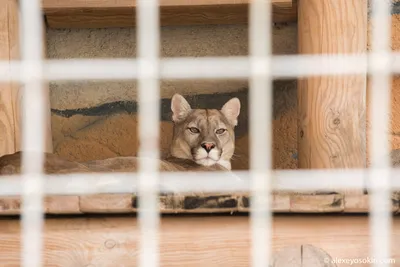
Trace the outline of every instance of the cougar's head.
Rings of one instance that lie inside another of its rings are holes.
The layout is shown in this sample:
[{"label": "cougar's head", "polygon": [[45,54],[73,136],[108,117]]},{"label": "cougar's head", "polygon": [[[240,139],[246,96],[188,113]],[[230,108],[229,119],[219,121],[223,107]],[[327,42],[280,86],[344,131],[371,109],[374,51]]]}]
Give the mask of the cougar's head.
[{"label": "cougar's head", "polygon": [[233,98],[224,104],[221,110],[213,109],[192,109],[184,97],[176,93],[171,100],[172,119],[174,123],[174,131],[171,149],[171,155],[178,158],[194,160],[198,165],[209,166],[218,164],[230,170],[231,166],[230,160],[234,153],[235,145],[235,141],[234,128],[237,124],[237,118],[240,112],[240,102],[238,98]]}]

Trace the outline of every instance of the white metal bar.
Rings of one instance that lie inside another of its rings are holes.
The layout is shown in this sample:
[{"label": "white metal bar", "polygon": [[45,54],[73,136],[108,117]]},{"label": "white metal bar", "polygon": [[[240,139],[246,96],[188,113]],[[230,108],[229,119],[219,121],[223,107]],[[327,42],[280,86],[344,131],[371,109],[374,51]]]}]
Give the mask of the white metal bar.
[{"label": "white metal bar", "polygon": [[[273,78],[293,78],[323,75],[364,74],[367,70],[367,63],[372,54],[355,55],[276,55],[267,61],[272,61],[270,69]],[[49,81],[60,81],[95,79],[99,80],[132,79],[138,78],[137,60],[133,59],[53,59],[43,61],[43,78]],[[250,75],[250,63],[248,57],[233,57],[221,58],[215,57],[193,58],[190,57],[186,58],[166,58],[160,59],[159,74],[162,79],[208,79],[213,78],[228,79],[247,79]],[[21,68],[18,61],[0,61],[0,81],[17,81],[21,80],[20,72]],[[395,74],[400,74],[400,52],[395,52],[390,55],[389,68]],[[36,69],[35,65],[31,65],[29,69]],[[258,60],[262,63],[262,58]]]},{"label": "white metal bar", "polygon": [[[370,54],[362,54],[360,55],[287,55],[274,56],[267,61],[272,61],[270,69],[273,78],[293,78],[323,75],[364,74],[367,70],[367,64]],[[52,59],[43,62],[43,78],[49,81],[60,81],[95,79],[99,80],[134,79],[138,78],[137,60],[133,59]],[[248,57],[236,57],[218,58],[214,57],[194,58],[189,57],[187,58],[166,58],[160,59],[160,78],[167,79],[191,79],[195,78],[200,79],[218,78],[223,79],[247,79],[250,75],[250,63]],[[21,67],[18,61],[0,61],[0,81],[18,81],[22,78],[20,74]],[[400,52],[394,52],[390,58],[389,66],[392,72],[396,74],[400,74]],[[29,69],[35,69],[36,65],[31,65]],[[263,60],[259,59],[260,64]]]},{"label": "white metal bar", "polygon": [[[42,69],[41,62],[43,58],[43,23],[41,13],[41,1],[37,0],[20,0],[20,28],[21,32],[20,41],[22,64],[22,81],[24,85],[22,106],[23,110],[22,125],[22,151],[24,151],[22,158],[23,186],[22,211],[22,247],[21,252],[22,262],[22,266],[38,267],[42,266],[42,249],[43,243],[42,239],[43,217],[43,178],[41,175],[43,166],[44,136],[45,121],[44,118],[44,108],[46,107],[42,91]],[[35,65],[34,69],[29,67]]]},{"label": "white metal bar", "polygon": [[141,252],[139,258],[139,266],[155,267],[159,266],[159,247],[158,236],[159,218],[158,195],[157,191],[158,181],[158,170],[159,166],[156,161],[159,157],[159,124],[160,104],[159,81],[158,77],[159,69],[159,45],[160,41],[159,22],[159,0],[137,0],[137,12],[138,70],[139,120],[139,173],[139,223],[141,236],[140,241]]},{"label": "white metal bar", "polygon": [[270,0],[254,0],[250,2],[249,15],[249,51],[250,71],[249,84],[250,88],[249,92],[250,112],[249,122],[250,129],[249,138],[251,181],[250,217],[251,229],[252,251],[251,266],[258,267],[262,267],[269,266],[271,251],[271,243],[272,239],[271,235],[272,229],[270,202],[271,202],[270,189],[272,157],[271,159],[272,137],[272,92],[271,57],[272,52],[271,45],[272,36],[271,31],[272,20],[271,19],[271,4]]},{"label": "white metal bar", "polygon": [[[273,190],[294,191],[298,192],[319,190],[326,191],[346,189],[371,189],[370,178],[367,169],[345,169],[328,171],[320,170],[274,170],[271,174],[273,181],[271,187]],[[49,195],[80,195],[104,193],[137,193],[138,175],[135,173],[96,173],[95,175],[86,173],[77,174],[53,175],[43,175],[44,181],[44,192]],[[163,192],[172,191],[176,193],[193,192],[247,192],[251,190],[250,175],[250,171],[234,171],[229,173],[219,172],[214,173],[206,172],[178,172],[174,173],[164,172],[159,174],[160,184],[160,190]],[[3,176],[0,180],[0,196],[19,196],[22,192],[22,180],[15,176]],[[391,185],[393,189],[400,191],[400,179],[394,179],[400,176],[400,169],[393,169],[390,174],[393,181]],[[375,174],[379,176],[385,174],[386,170],[376,170]]]},{"label": "white metal bar", "polygon": [[[390,44],[391,14],[389,1],[375,0],[371,1],[372,9],[371,25],[372,27],[372,43],[371,47],[373,52],[370,63],[371,65],[371,123],[372,127],[370,147],[371,163],[370,181],[371,185],[370,218],[370,224],[371,250],[372,258],[377,260],[372,266],[389,266],[387,259],[390,259],[391,237],[391,208],[392,208],[390,196],[390,170],[391,164],[389,156],[390,155],[389,142],[387,138],[389,124],[390,100],[390,67],[389,65],[391,49]],[[381,265],[380,261],[385,262]]]}]

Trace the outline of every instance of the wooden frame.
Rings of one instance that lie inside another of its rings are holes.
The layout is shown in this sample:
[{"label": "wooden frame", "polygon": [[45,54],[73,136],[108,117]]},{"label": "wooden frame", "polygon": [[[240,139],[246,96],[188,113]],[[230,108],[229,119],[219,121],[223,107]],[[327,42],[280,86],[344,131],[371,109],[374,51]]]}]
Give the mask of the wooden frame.
[{"label": "wooden frame", "polygon": [[[43,0],[43,9],[47,23],[49,28],[97,28],[120,27],[134,27],[136,23],[136,1],[132,0],[66,0],[62,1],[52,0]],[[162,26],[183,25],[220,24],[244,24],[248,22],[248,8],[250,0],[160,0],[160,23]],[[297,22],[297,9],[295,5],[292,5],[292,0],[273,0],[273,22]]]}]

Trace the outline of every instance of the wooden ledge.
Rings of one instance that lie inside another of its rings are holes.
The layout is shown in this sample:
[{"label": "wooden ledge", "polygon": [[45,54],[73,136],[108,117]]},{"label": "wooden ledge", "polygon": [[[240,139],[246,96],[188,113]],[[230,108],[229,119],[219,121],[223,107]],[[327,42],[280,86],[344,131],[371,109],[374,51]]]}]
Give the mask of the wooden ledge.
[{"label": "wooden ledge", "polygon": [[[66,0],[62,1],[54,0],[43,0],[43,8],[49,28],[99,28],[122,27],[135,27],[136,23],[136,1],[132,0]],[[248,24],[248,8],[250,0],[160,0],[160,22],[161,26],[218,24]],[[292,4],[292,0],[272,0],[273,10],[273,20],[276,23],[291,22],[297,22],[297,6]]]},{"label": "wooden ledge", "polygon": [[[369,195],[364,194],[358,195],[353,195],[340,193],[312,194],[307,194],[276,192],[272,196],[272,210],[276,213],[363,213],[367,214],[369,211]],[[193,193],[189,194],[170,194],[159,196],[159,210],[161,214],[193,213],[246,213],[250,211],[250,198],[248,193],[200,194]],[[44,209],[46,214],[63,214],[100,213],[104,214],[111,213],[136,213],[138,210],[138,199],[130,194],[97,194],[93,195],[73,196],[46,196],[44,204]],[[18,215],[21,211],[21,201],[19,197],[4,197],[0,199],[0,216],[13,215]],[[400,211],[399,206],[400,198],[400,194],[392,194],[392,213],[397,215]]]}]

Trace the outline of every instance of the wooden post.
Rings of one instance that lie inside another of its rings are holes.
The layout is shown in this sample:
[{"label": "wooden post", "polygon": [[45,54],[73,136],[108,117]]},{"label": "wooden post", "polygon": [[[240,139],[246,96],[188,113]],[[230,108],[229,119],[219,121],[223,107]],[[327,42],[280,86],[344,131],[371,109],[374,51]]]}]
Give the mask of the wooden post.
[{"label": "wooden post", "polygon": [[[298,142],[299,168],[313,169],[336,168],[364,168],[366,163],[366,75],[345,75],[337,76],[311,77],[298,80],[298,107],[299,111]],[[367,48],[367,1],[363,0],[298,0],[298,42],[300,54],[358,54],[365,53]]]},{"label": "wooden post", "polygon": [[[9,82],[0,83],[0,156],[7,154],[11,154],[21,150],[21,136],[22,132],[21,125],[21,104],[22,90],[19,83]],[[19,35],[19,31],[18,0],[2,0],[0,3],[0,60],[20,60]],[[46,152],[52,152],[52,139],[50,123],[50,115],[49,104],[47,108],[49,110],[46,128]],[[44,95],[48,100],[48,87],[46,86]]]}]

